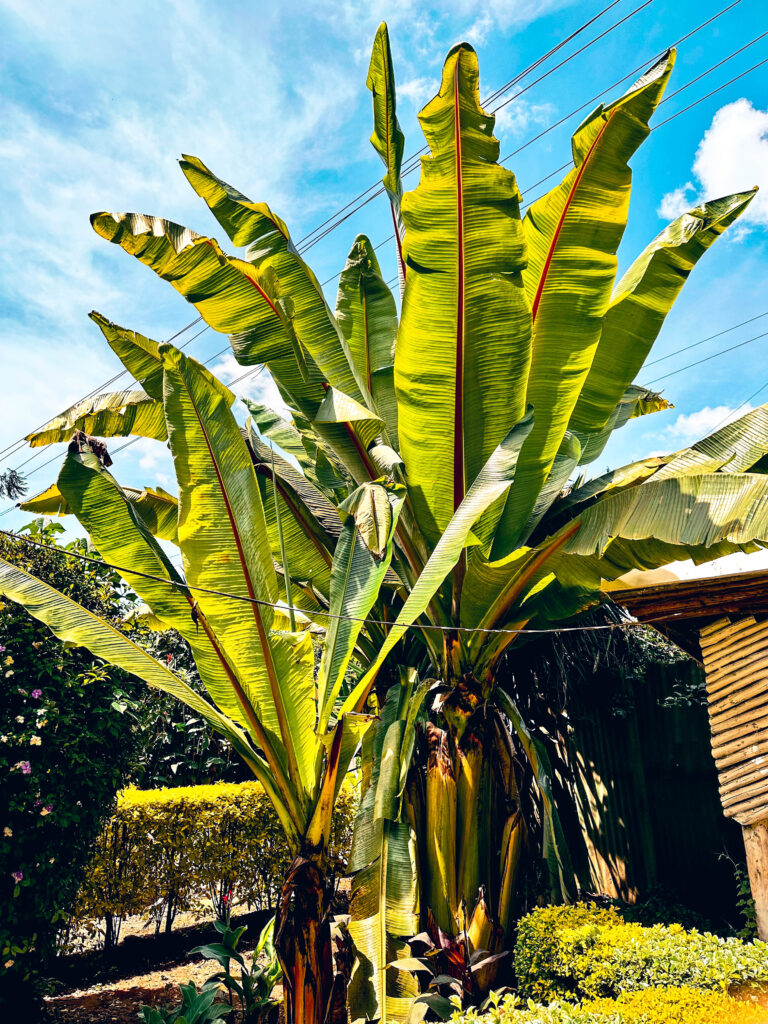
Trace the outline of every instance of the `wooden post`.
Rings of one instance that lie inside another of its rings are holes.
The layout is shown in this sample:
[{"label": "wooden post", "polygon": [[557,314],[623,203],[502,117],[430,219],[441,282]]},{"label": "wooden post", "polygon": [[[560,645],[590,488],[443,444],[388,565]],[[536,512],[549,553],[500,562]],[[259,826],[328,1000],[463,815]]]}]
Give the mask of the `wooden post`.
[{"label": "wooden post", "polygon": [[732,622],[727,617],[700,629],[700,639],[706,676],[712,750],[718,772],[720,796],[725,815],[733,818],[742,826],[751,891],[755,905],[759,938],[768,941],[768,756],[768,622],[758,622],[751,617]]},{"label": "wooden post", "polygon": [[751,825],[742,826],[750,884],[755,905],[758,936],[764,941],[768,940],[768,823],[764,821]]}]

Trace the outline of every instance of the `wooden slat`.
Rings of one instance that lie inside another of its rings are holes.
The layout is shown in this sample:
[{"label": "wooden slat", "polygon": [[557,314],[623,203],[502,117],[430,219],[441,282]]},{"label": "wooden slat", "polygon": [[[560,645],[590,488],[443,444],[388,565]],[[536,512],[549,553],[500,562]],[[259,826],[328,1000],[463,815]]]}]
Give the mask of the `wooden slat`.
[{"label": "wooden slat", "polygon": [[768,705],[756,712],[744,714],[740,720],[728,723],[727,727],[719,729],[712,727],[712,743],[720,745],[729,743],[744,736],[757,735],[763,734],[768,736]]},{"label": "wooden slat", "polygon": [[[720,794],[724,796],[729,795],[763,779],[763,785],[768,777],[768,764],[754,769],[751,762],[747,762],[752,770],[726,783],[721,782],[719,789]],[[768,792],[768,786],[765,791]]]},{"label": "wooden slat", "polygon": [[756,742],[751,746],[727,755],[715,756],[715,762],[718,769],[731,767],[744,761],[768,754],[768,739],[764,739]]},{"label": "wooden slat", "polygon": [[766,703],[766,687],[764,679],[758,681],[716,702],[712,702],[709,706],[710,721],[724,722],[740,714],[742,710],[748,711],[761,704]]},{"label": "wooden slat", "polygon": [[719,773],[719,779],[721,784],[725,784],[734,779],[741,778],[749,775],[751,772],[764,765],[768,766],[768,757],[759,757],[759,756],[724,770]]}]

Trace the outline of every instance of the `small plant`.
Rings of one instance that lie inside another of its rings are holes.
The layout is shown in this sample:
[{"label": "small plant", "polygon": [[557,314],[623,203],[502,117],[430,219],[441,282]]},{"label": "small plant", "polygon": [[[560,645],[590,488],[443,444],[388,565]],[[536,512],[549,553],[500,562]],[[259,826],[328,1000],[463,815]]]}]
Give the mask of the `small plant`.
[{"label": "small plant", "polygon": [[[195,947],[190,955],[200,953],[204,958],[214,960],[220,964],[222,971],[212,977],[209,981],[219,983],[227,989],[231,1007],[234,1001],[233,997],[237,995],[244,1024],[259,1020],[279,1004],[272,994],[275,987],[282,978],[282,971],[276,955],[273,939],[274,917],[270,920],[261,933],[254,953],[252,967],[248,968],[238,946],[246,926],[231,929],[229,911],[226,922],[214,921],[215,927],[221,936],[220,942]],[[239,980],[232,972],[232,961],[239,965]],[[257,963],[257,959],[261,954],[267,962],[262,966]]]},{"label": "small plant", "polygon": [[224,1015],[231,1012],[231,1005],[213,1004],[220,987],[208,981],[199,992],[193,982],[180,986],[182,1001],[180,1005],[172,1009],[161,1007],[156,1008],[143,1005],[138,1015],[143,1024],[224,1024]]}]

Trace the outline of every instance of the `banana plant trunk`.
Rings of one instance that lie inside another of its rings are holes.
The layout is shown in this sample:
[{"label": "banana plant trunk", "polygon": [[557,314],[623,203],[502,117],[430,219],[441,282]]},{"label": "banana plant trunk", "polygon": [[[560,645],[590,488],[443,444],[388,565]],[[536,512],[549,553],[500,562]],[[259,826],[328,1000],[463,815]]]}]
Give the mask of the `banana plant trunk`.
[{"label": "banana plant trunk", "polygon": [[466,937],[472,949],[485,949],[495,953],[504,948],[508,933],[512,900],[519,875],[525,832],[519,797],[512,740],[489,694],[474,680],[465,678],[453,684],[443,705],[439,725],[428,723],[425,732],[427,754],[423,848],[426,903],[442,931],[457,938]]},{"label": "banana plant trunk", "polygon": [[340,973],[334,977],[334,964],[331,930],[331,905],[328,882],[321,858],[316,853],[306,852],[296,856],[287,873],[279,898],[275,924],[275,947],[283,972],[285,1024],[346,1024],[346,981]]}]

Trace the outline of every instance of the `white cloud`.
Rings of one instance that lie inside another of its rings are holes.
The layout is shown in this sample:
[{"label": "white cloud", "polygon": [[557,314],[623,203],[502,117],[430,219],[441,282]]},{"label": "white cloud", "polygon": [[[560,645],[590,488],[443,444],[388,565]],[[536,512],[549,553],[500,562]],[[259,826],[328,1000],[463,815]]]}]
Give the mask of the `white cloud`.
[{"label": "white cloud", "polygon": [[691,413],[678,415],[674,422],[666,429],[665,436],[678,445],[691,444],[701,439],[720,427],[725,425],[745,415],[751,410],[752,406],[747,404],[734,409],[726,405],[722,405],[714,407],[706,406],[701,409]]},{"label": "white cloud", "polygon": [[415,77],[397,85],[397,97],[398,101],[405,99],[419,109],[423,106],[437,93],[440,84],[439,79],[433,79],[426,77]]},{"label": "white cloud", "polygon": [[537,125],[548,125],[552,120],[555,110],[554,106],[550,103],[529,103],[522,99],[516,99],[500,109],[496,115],[495,129],[494,134],[498,137],[502,135],[517,137]]},{"label": "white cloud", "polygon": [[[731,239],[743,238],[750,228],[768,228],[768,110],[756,109],[748,99],[742,98],[719,109],[699,144],[692,171],[698,184],[689,183],[668,193],[663,197],[658,212],[661,217],[668,218],[678,216],[698,202],[718,198],[739,191],[746,191],[757,184],[761,190],[738,221],[736,232],[731,231]],[[686,199],[687,191],[694,194]]]},{"label": "white cloud", "polygon": [[[232,354],[228,353],[219,360],[210,368],[212,373],[228,385],[239,398],[246,398],[260,402],[279,414],[290,418],[290,413],[281,397],[274,380],[266,369],[244,367],[237,362]],[[245,411],[241,404],[240,409],[235,405],[235,412]]]},{"label": "white cloud", "polygon": [[657,212],[660,217],[667,220],[673,220],[680,216],[689,210],[694,204],[687,194],[696,188],[691,182],[687,182],[686,184],[664,195]]}]

